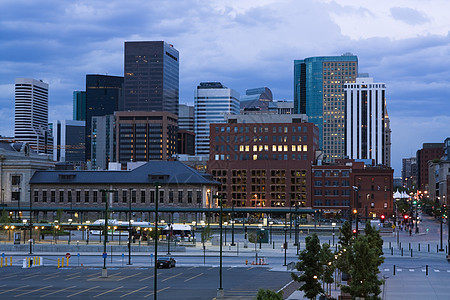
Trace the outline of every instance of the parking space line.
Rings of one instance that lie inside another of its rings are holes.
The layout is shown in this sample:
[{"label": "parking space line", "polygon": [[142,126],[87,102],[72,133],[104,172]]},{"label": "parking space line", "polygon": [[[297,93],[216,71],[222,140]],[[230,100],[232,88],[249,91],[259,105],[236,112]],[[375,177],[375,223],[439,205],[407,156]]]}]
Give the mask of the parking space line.
[{"label": "parking space line", "polygon": [[[171,287],[168,287],[161,289],[157,291],[159,293],[170,288]],[[154,295],[154,292],[153,292],[149,294],[145,296],[144,297],[144,298]]]},{"label": "parking space line", "polygon": [[73,279],[79,277],[81,277],[81,275],[76,275],[78,276],[73,276],[66,279],[65,280],[65,281]]},{"label": "parking space line", "polygon": [[[154,276],[155,275],[150,275],[152,276],[144,277],[144,278],[139,280],[139,281],[143,281],[147,279],[153,278]],[[163,273],[159,273],[156,275],[160,275]]]},{"label": "parking space line", "polygon": [[195,267],[188,268],[187,270],[191,270],[192,269],[197,268],[197,266],[193,266]]},{"label": "parking space line", "polygon": [[19,275],[9,275],[11,276],[2,277],[2,279],[5,279],[15,277]]},{"label": "parking space line", "polygon": [[39,291],[44,289],[53,287],[53,285],[49,285],[51,286],[48,286],[37,289],[25,292],[14,296],[14,297],[18,297],[28,294]]},{"label": "parking space line", "polygon": [[137,292],[145,288],[147,288],[147,286],[145,286],[141,288],[130,292],[125,294],[119,297],[121,298]]},{"label": "parking space line", "polygon": [[120,287],[115,288],[104,292],[97,295],[93,296],[94,298],[97,297],[104,295],[108,293],[110,293],[123,287],[124,286],[120,286]]},{"label": "parking space line", "polygon": [[24,286],[23,286],[15,288],[8,290],[7,290],[0,292],[0,294],[6,293],[12,291],[13,291],[24,288],[28,287],[30,285],[26,285]]},{"label": "parking space line", "polygon": [[233,269],[235,267],[228,267],[230,268],[226,269],[227,271]]},{"label": "parking space line", "polygon": [[143,272],[138,272],[140,273],[132,274],[134,275],[125,276],[115,281],[120,281],[126,279],[136,276],[142,273]]},{"label": "parking space line", "polygon": [[32,278],[38,276],[42,276],[40,274],[37,274],[33,275],[22,278],[22,280],[26,280],[30,278]]},{"label": "parking space line", "polygon": [[247,268],[246,270],[250,270],[256,267],[249,267],[251,268]]},{"label": "parking space line", "polygon": [[197,275],[187,279],[183,282],[185,282],[189,281],[198,277],[204,274],[205,273],[201,273]]},{"label": "parking space line", "polygon": [[175,275],[174,275],[170,277],[163,279],[162,282],[166,281],[175,277],[182,275],[184,273],[180,273]]},{"label": "parking space line", "polygon": [[54,276],[43,279],[41,280],[48,280],[58,277],[60,277],[60,275],[52,275]]},{"label": "parking space line", "polygon": [[91,288],[83,290],[67,296],[67,298],[80,294],[84,292],[91,291],[89,290],[95,289],[101,287],[99,286],[94,286],[96,287],[91,287]]},{"label": "parking space line", "polygon": [[42,297],[40,298],[44,297],[60,292],[76,287],[77,286],[72,286],[70,287],[66,287],[66,288],[54,291],[47,294],[45,294],[39,297]]},{"label": "parking space line", "polygon": [[211,267],[206,270],[209,270],[214,269],[214,267]]}]

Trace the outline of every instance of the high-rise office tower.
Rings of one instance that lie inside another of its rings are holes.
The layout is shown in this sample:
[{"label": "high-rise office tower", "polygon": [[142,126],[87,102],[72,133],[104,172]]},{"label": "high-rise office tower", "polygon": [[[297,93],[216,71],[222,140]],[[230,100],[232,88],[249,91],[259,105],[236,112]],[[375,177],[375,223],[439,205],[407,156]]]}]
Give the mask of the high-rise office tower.
[{"label": "high-rise office tower", "polygon": [[42,81],[28,78],[17,78],[15,81],[15,123],[14,134],[17,141],[29,143],[32,149],[33,149],[38,153],[52,154],[52,138],[48,126],[48,84]]},{"label": "high-rise office tower", "polygon": [[178,124],[179,130],[185,130],[194,132],[194,106],[190,106],[182,104],[179,105]]},{"label": "high-rise office tower", "polygon": [[240,110],[239,97],[239,93],[231,89],[224,86],[219,82],[203,82],[196,88],[194,99],[195,123],[194,127],[195,133],[195,147],[196,155],[205,155],[209,154],[210,140],[210,123],[225,123],[224,115],[229,113],[234,114],[239,114]]},{"label": "high-rise office tower", "polygon": [[104,170],[108,169],[109,162],[116,162],[116,151],[115,147],[116,143],[115,128],[115,115],[107,115],[105,116],[93,116],[91,120],[91,134],[92,140],[91,147],[91,168],[95,170]]},{"label": "high-rise office tower", "polygon": [[358,61],[357,56],[347,53],[340,56],[313,57],[294,61],[294,112],[308,115],[308,120],[318,126],[320,135],[319,140],[319,146],[324,152],[326,156],[325,162],[334,162],[336,159],[344,157],[345,144],[345,115],[344,84],[355,82],[358,72]]},{"label": "high-rise office tower", "polygon": [[84,91],[74,91],[73,94],[73,120],[85,121],[86,119],[86,92]]},{"label": "high-rise office tower", "polygon": [[71,120],[54,120],[52,127],[52,132],[54,144],[53,149],[53,160],[60,162],[70,162],[75,164],[73,165],[82,165],[85,161],[85,121]]},{"label": "high-rise office tower", "polygon": [[122,96],[123,77],[119,76],[97,75],[86,75],[86,131],[85,129],[86,137],[86,161],[91,160],[91,122],[93,116],[100,116],[113,115],[115,111],[118,111],[119,104],[119,100]]},{"label": "high-rise office tower", "polygon": [[385,95],[386,89],[384,83],[377,83],[366,74],[362,74],[357,78],[355,83],[344,84],[344,93],[346,108],[345,141],[346,139],[345,155],[352,159],[373,159],[378,166],[379,163],[390,167],[390,161],[386,160],[391,156],[385,152],[390,152],[390,138],[385,136],[391,132],[386,130],[389,126],[388,121],[384,117],[387,116],[386,99]]},{"label": "high-rise office tower", "polygon": [[162,41],[142,41],[140,42],[125,42],[124,71],[124,96],[120,106],[120,110],[125,111],[165,111],[178,115],[179,93],[179,52],[171,45]]}]

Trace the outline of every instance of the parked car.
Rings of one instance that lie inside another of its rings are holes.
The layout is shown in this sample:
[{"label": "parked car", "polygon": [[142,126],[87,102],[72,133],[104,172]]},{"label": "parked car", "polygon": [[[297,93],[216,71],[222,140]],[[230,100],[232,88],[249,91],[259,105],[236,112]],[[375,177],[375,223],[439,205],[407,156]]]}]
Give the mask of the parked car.
[{"label": "parked car", "polygon": [[175,267],[176,263],[175,259],[171,257],[161,257],[157,259],[156,264],[157,268],[170,268]]}]

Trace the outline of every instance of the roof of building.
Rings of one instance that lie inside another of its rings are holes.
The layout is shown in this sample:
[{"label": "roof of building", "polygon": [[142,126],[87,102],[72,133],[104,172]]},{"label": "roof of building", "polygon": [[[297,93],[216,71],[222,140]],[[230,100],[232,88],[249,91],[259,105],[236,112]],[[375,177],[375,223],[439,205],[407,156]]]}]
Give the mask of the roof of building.
[{"label": "roof of building", "polygon": [[30,181],[30,184],[47,184],[58,183],[81,184],[91,183],[92,184],[121,184],[125,183],[136,184],[151,184],[155,183],[166,184],[204,184],[215,185],[220,183],[210,179],[199,172],[177,161],[151,161],[131,171],[36,171]]}]

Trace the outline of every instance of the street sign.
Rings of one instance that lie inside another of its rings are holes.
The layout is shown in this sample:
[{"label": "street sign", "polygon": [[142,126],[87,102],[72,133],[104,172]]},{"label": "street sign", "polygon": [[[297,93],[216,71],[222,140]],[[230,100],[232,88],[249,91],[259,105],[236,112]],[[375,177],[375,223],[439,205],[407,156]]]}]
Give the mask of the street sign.
[{"label": "street sign", "polygon": [[66,253],[65,257],[68,258],[72,257],[71,256],[70,253]]},{"label": "street sign", "polygon": [[392,225],[392,229],[395,229],[397,227],[394,225]]},{"label": "street sign", "polygon": [[153,254],[151,252],[150,257],[153,258]]},{"label": "street sign", "polygon": [[107,257],[107,253],[105,252],[102,253],[102,258],[106,259]]},{"label": "street sign", "polygon": [[122,253],[122,259],[124,257],[124,253]]},{"label": "street sign", "polygon": [[77,253],[77,256],[80,257],[80,253]]},{"label": "street sign", "polygon": [[2,253],[2,258],[4,258],[5,257],[5,253]]}]

